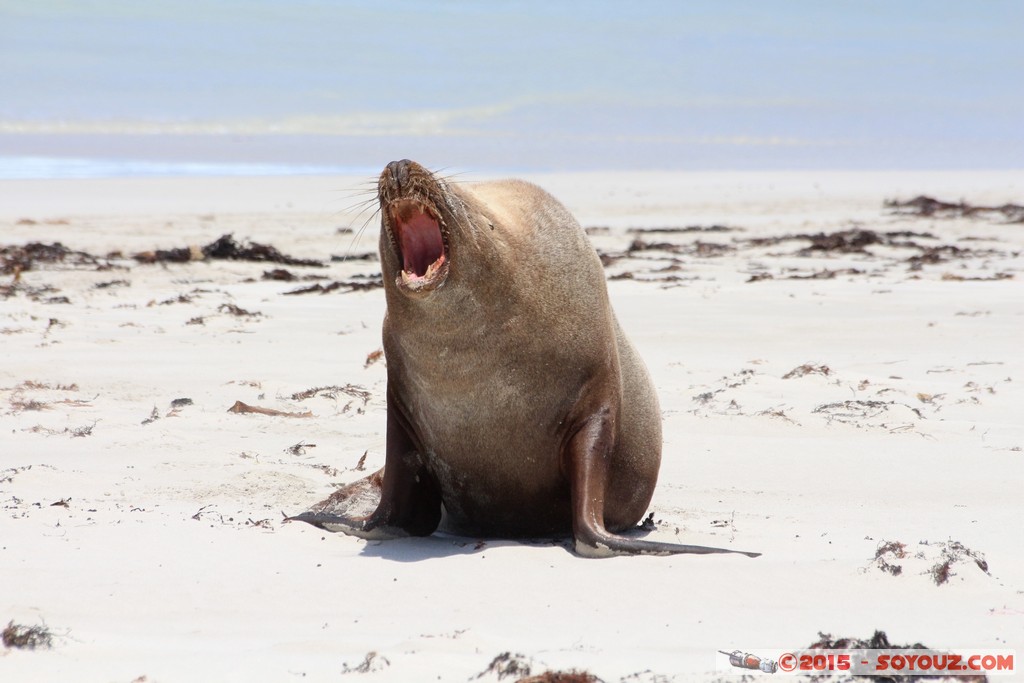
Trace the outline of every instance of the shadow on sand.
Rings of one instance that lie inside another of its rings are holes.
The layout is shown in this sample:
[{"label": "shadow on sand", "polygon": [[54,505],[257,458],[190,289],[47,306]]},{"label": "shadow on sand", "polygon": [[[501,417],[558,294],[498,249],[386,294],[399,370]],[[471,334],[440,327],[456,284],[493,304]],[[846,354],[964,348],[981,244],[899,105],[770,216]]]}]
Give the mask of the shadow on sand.
[{"label": "shadow on sand", "polygon": [[406,538],[378,541],[365,541],[361,556],[373,557],[398,562],[415,562],[459,556],[481,554],[497,548],[526,546],[538,548],[551,548],[561,546],[563,550],[570,552],[571,543],[569,539],[540,539],[520,540],[498,539],[478,539],[451,535],[443,533],[436,533],[427,537]]}]

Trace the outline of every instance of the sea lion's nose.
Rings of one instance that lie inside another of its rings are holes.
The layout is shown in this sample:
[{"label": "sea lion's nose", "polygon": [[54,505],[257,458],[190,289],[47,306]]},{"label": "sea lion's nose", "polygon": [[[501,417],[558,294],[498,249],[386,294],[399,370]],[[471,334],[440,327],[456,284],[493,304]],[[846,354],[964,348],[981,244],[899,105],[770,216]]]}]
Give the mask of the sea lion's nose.
[{"label": "sea lion's nose", "polygon": [[387,165],[385,175],[387,176],[389,183],[397,194],[401,193],[402,187],[408,185],[410,169],[414,162],[407,159],[391,162]]}]

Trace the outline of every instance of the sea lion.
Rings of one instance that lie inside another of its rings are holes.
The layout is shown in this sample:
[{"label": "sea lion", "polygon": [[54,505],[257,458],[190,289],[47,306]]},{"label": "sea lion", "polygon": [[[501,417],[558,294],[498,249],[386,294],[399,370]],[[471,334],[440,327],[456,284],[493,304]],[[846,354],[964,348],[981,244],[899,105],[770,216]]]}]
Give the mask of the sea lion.
[{"label": "sea lion", "polygon": [[[662,443],[660,406],[646,367],[619,326],[609,302],[602,264],[581,227],[564,206],[538,186],[516,180],[470,184],[450,183],[409,159],[389,163],[378,180],[381,226],[379,245],[387,307],[382,340],[387,364],[387,426],[384,470],[351,485],[309,512],[293,517],[326,529],[370,539],[432,534],[436,529],[477,537],[539,537],[572,534],[575,551],[582,556],[742,552],[718,548],[649,541],[618,535],[640,522],[652,497],[659,470]],[[352,514],[360,506],[369,514]]]}]

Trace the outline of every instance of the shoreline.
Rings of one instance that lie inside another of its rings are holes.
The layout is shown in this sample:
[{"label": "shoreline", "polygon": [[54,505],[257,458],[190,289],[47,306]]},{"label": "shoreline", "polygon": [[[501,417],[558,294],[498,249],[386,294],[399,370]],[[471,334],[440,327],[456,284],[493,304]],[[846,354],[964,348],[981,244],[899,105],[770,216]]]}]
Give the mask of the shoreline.
[{"label": "shoreline", "polygon": [[[889,153],[861,150],[857,144],[814,141],[678,138],[648,138],[627,134],[594,138],[583,136],[453,132],[431,136],[392,134],[327,135],[321,134],[262,134],[20,133],[0,132],[0,177],[23,177],[25,173],[102,174],[176,172],[221,173],[266,175],[295,168],[315,169],[317,173],[336,171],[373,171],[390,159],[415,158],[430,166],[506,174],[644,171],[680,172],[893,171],[923,171],[949,169],[971,172],[1022,170],[1019,159],[993,143],[984,143],[970,155],[962,154],[967,143],[938,152],[931,151],[932,144],[923,140]],[[34,168],[18,168],[19,161],[33,160]]]},{"label": "shoreline", "polygon": [[[775,201],[781,206],[793,199],[853,202],[865,208],[879,208],[884,200],[930,194],[957,201],[962,196],[978,203],[1020,202],[1024,194],[1024,169],[977,171],[948,170],[852,171],[578,171],[511,173],[483,171],[451,172],[454,182],[471,182],[516,176],[541,185],[576,212],[582,212],[581,224],[599,220],[600,206],[622,213],[621,209],[642,206],[643,211],[672,220],[680,221],[680,214],[718,202],[724,220],[730,211],[724,199],[752,204]],[[0,179],[0,218],[51,217],[76,213],[93,214],[141,213],[155,210],[169,212],[324,211],[340,216],[356,201],[372,194],[379,170],[363,173],[267,176],[140,177]]]}]

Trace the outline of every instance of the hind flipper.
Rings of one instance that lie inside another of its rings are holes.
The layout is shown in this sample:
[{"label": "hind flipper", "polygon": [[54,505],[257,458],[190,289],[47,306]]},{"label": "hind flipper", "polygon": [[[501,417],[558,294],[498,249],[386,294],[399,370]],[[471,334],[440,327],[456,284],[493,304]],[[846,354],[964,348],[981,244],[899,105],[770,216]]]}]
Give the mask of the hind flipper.
[{"label": "hind flipper", "polygon": [[615,425],[612,410],[599,410],[595,411],[570,440],[567,445],[566,461],[568,465],[572,502],[573,533],[576,553],[585,557],[608,557],[620,555],[662,555],[685,554],[737,553],[756,558],[761,553],[757,553],[702,546],[676,544],[629,538],[609,532],[605,525],[605,493],[607,489],[608,460],[612,445]]},{"label": "hind flipper", "polygon": [[585,538],[575,537],[575,553],[584,557],[594,557],[598,558],[628,555],[709,554],[734,553],[757,558],[761,553],[705,546],[670,543],[629,538],[605,531],[603,534],[591,534]]}]

